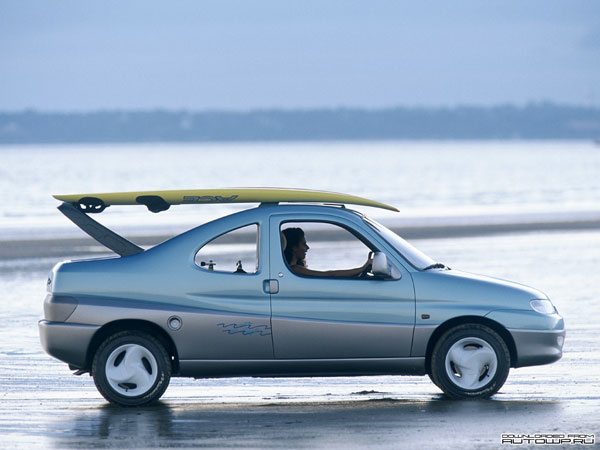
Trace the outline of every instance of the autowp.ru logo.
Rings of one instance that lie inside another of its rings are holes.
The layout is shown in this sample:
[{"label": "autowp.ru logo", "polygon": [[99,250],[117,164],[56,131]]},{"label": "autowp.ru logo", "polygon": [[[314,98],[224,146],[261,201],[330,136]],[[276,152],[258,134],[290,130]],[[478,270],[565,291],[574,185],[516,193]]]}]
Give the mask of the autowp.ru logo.
[{"label": "autowp.ru logo", "polygon": [[595,434],[569,433],[546,433],[524,434],[502,433],[501,438],[501,444],[526,445],[557,445],[568,444],[591,445],[595,443]]}]

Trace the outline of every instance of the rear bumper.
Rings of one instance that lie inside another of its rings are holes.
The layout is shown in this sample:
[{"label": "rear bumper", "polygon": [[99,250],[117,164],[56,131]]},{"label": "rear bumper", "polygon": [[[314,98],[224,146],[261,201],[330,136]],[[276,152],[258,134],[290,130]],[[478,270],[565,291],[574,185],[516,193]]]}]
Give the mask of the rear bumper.
[{"label": "rear bumper", "polygon": [[50,355],[77,368],[85,368],[87,351],[92,338],[100,326],[80,324],[72,324],[61,322],[54,322],[42,320],[38,324],[41,344],[45,351]]},{"label": "rear bumper", "polygon": [[562,349],[566,333],[564,329],[548,331],[546,330],[514,330],[509,330],[514,340],[517,351],[517,360],[513,367],[522,367],[536,365],[540,365],[552,363],[558,360],[562,357]]}]

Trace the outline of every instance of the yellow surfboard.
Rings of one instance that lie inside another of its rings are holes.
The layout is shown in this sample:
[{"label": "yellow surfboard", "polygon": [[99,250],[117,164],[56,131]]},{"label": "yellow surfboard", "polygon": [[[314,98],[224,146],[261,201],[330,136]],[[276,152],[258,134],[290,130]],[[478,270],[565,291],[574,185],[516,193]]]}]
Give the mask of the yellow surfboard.
[{"label": "yellow surfboard", "polygon": [[58,200],[76,205],[79,209],[85,212],[100,212],[110,205],[146,205],[152,212],[159,212],[168,209],[171,205],[188,204],[244,203],[314,202],[321,203],[335,203],[368,206],[390,210],[398,212],[397,208],[386,204],[356,196],[332,192],[301,189],[273,188],[228,188],[218,189],[171,190],[81,194],[59,195],[53,195]]}]

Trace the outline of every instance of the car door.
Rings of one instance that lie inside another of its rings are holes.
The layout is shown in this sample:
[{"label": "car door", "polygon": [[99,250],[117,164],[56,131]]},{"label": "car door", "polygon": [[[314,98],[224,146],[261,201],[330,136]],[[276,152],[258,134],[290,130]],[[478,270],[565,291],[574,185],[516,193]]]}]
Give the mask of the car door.
[{"label": "car door", "polygon": [[[410,274],[398,264],[402,278],[393,280],[309,277],[296,275],[290,268],[283,257],[281,230],[293,221],[295,225],[306,223],[321,223],[343,228],[362,237],[375,251],[382,247],[372,238],[366,238],[362,231],[349,221],[328,216],[296,217],[273,215],[270,219],[270,279],[278,288],[271,291],[272,325],[275,359],[300,358],[304,359],[369,358],[401,357],[410,355],[415,315],[415,296]],[[364,258],[367,258],[369,248],[365,247]]]},{"label": "car door", "polygon": [[262,286],[268,272],[268,235],[261,223],[256,223],[241,223],[223,231],[218,231],[199,249],[194,258],[193,277],[194,288],[188,288],[188,298],[192,299],[195,313],[187,313],[185,320],[188,324],[185,328],[189,334],[180,340],[179,350],[181,359],[212,360],[273,359],[270,317],[270,295]]}]

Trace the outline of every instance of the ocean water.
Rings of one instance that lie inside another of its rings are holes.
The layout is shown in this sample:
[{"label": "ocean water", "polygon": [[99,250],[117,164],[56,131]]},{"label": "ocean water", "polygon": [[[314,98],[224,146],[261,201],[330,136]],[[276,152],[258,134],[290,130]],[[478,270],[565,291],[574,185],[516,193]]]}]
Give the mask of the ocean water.
[{"label": "ocean water", "polygon": [[[371,198],[397,206],[402,211],[400,216],[370,208],[362,209],[370,215],[384,221],[396,217],[418,220],[441,219],[451,217],[484,220],[512,220],[534,214],[551,219],[559,215],[575,220],[579,217],[600,217],[600,147],[591,142],[541,142],[519,141],[477,142],[392,142],[233,143],[0,146],[0,239],[54,236],[79,232],[55,208],[58,204],[51,194],[106,192],[136,190],[213,188],[242,186],[291,187],[337,191]],[[180,206],[154,216],[143,207],[110,207],[101,217],[102,222],[118,229],[134,229],[141,233],[170,228],[175,232],[242,208],[247,205],[221,205],[217,207]]]}]

